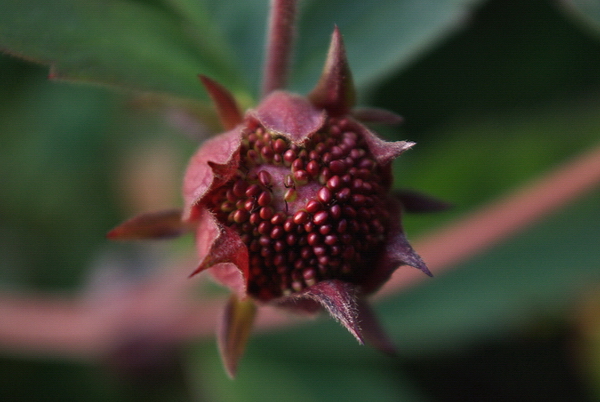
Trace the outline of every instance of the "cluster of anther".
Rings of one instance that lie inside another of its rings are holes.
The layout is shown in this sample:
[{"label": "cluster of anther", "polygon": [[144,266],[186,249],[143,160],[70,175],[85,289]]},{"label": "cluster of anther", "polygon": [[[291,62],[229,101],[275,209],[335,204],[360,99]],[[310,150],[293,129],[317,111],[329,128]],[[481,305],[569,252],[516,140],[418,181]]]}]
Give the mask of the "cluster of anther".
[{"label": "cluster of anther", "polygon": [[344,119],[328,119],[326,126],[301,145],[291,143],[286,138],[269,133],[258,124],[251,125],[243,135],[240,157],[240,164],[236,177],[209,197],[209,206],[220,222],[235,229],[248,248],[250,273],[248,293],[262,301],[299,291],[322,280],[335,278],[357,283],[370,267],[383,244],[389,215],[384,205],[386,187],[382,181],[379,167],[363,140],[352,127],[352,123]]}]

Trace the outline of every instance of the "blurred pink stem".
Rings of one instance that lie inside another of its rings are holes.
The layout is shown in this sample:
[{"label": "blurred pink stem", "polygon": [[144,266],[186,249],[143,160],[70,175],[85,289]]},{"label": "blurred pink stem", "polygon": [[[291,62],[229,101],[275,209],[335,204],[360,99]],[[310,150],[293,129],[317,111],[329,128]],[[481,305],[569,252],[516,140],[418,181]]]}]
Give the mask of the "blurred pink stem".
[{"label": "blurred pink stem", "polygon": [[267,52],[266,63],[264,67],[264,72],[262,93],[263,97],[275,90],[284,88],[286,84],[289,64],[294,43],[295,29],[296,0],[271,0],[271,4],[267,37]]},{"label": "blurred pink stem", "polygon": [[[142,332],[161,342],[178,342],[212,335],[225,298],[199,300],[193,295],[198,281],[186,279],[193,264],[183,262],[178,269],[171,269],[123,291],[79,298],[70,298],[63,296],[35,294],[0,294],[0,348],[12,354],[36,356],[51,355],[65,357],[90,358],[99,357],[111,352],[129,337],[138,336]],[[415,244],[415,248],[423,257],[435,275],[466,260],[508,237],[526,228],[538,220],[598,187],[600,180],[600,146],[561,166],[540,179],[506,197],[438,230]],[[389,296],[428,278],[416,269],[401,268],[377,295]],[[270,307],[264,307],[259,313],[255,328],[265,330],[300,322]]]}]

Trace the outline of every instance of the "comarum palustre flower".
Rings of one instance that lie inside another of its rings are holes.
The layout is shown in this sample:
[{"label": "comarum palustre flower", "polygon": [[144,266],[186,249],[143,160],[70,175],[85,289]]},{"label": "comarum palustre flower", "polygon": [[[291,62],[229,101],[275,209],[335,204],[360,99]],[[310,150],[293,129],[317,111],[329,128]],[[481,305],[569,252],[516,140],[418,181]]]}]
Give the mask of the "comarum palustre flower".
[{"label": "comarum palustre flower", "polygon": [[393,346],[379,326],[364,298],[382,285],[399,266],[410,265],[430,275],[425,264],[408,243],[401,226],[401,200],[392,190],[391,162],[415,144],[407,141],[385,142],[358,121],[363,120],[394,122],[399,118],[389,112],[372,109],[354,110],[354,89],[340,32],[335,28],[324,70],[314,90],[306,97],[278,90],[270,92],[257,107],[241,114],[231,93],[209,78],[201,76],[201,80],[211,97],[227,131],[205,142],[191,159],[185,175],[183,187],[184,211],[175,210],[141,215],[126,222],[109,233],[110,238],[122,239],[166,237],[193,229],[200,261],[192,275],[209,269],[217,280],[233,291],[219,328],[218,339],[224,362],[229,374],[233,376],[253,321],[256,305],[269,303],[296,312],[312,313],[324,309],[350,331],[361,344],[365,340],[387,353],[393,353]]}]

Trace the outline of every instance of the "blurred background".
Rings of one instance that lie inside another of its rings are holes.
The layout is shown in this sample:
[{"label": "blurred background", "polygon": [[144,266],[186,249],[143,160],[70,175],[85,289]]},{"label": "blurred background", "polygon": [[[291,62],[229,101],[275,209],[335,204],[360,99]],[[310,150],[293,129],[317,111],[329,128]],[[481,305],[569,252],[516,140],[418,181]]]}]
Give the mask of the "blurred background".
[{"label": "blurred background", "polygon": [[[47,295],[94,304],[106,301],[106,295],[121,295],[159,272],[186,276],[193,268],[178,269],[193,252],[190,237],[167,243],[112,244],[103,237],[112,227],[135,213],[181,205],[180,184],[188,157],[216,129],[196,74],[204,71],[228,85],[246,107],[257,100],[268,1],[114,0],[107,2],[61,0],[52,5],[0,0],[0,9],[8,10],[0,25],[0,125],[0,309],[14,295]],[[400,358],[384,357],[369,347],[359,346],[337,323],[325,318],[252,336],[234,382],[225,375],[212,337],[173,343],[140,333],[128,333],[115,349],[79,352],[76,341],[62,352],[12,347],[0,341],[0,400],[67,401],[193,400],[198,401],[328,401],[332,400],[417,401],[497,401],[600,400],[600,189],[598,185],[569,205],[460,264],[374,305],[382,323],[400,350]],[[360,104],[391,109],[406,118],[401,128],[376,128],[386,139],[409,139],[418,145],[396,162],[395,186],[422,191],[455,204],[451,211],[429,215],[406,215],[404,224],[410,240],[417,240],[543,175],[600,144],[600,3],[592,1],[379,1],[364,4],[358,1],[306,1],[301,4],[298,44],[290,87],[304,94],[318,79],[333,23],[340,25],[361,96]],[[14,56],[58,64],[52,74],[78,82],[48,80],[49,68]],[[203,285],[192,291],[219,293],[215,286]],[[33,324],[16,321],[0,320],[0,327]],[[194,45],[208,62],[195,60]],[[84,50],[100,55],[88,60]],[[107,308],[119,309],[118,298]],[[90,33],[76,30],[88,25]]]}]

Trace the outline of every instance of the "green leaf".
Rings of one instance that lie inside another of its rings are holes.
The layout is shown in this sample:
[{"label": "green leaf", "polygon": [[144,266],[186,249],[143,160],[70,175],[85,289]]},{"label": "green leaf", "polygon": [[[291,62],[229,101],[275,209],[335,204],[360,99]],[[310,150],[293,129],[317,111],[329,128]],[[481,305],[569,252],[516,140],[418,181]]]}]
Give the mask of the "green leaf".
[{"label": "green leaf", "polygon": [[115,85],[127,88],[169,93],[189,98],[207,98],[196,79],[198,74],[205,74],[236,90],[241,89],[240,80],[232,63],[232,58],[217,31],[209,25],[194,24],[167,10],[154,7],[144,3],[121,0],[58,0],[50,2],[39,0],[25,2],[18,0],[4,0],[0,17],[0,48],[10,54],[52,66],[51,75],[58,78]]},{"label": "green leaf", "polygon": [[485,338],[500,337],[511,331],[538,323],[550,317],[564,316],[583,291],[600,283],[600,252],[598,248],[600,213],[600,192],[596,191],[578,203],[574,204],[547,220],[499,245],[492,250],[436,278],[417,288],[399,295],[378,307],[385,327],[391,332],[399,347],[405,353],[416,353],[457,346]]},{"label": "green leaf", "polygon": [[[191,366],[197,373],[194,377],[198,394],[198,399],[228,402],[279,401],[299,402],[344,400],[345,401],[414,401],[427,400],[405,374],[395,366],[392,359],[371,353],[364,347],[359,346],[338,324],[334,323],[341,338],[349,338],[350,342],[341,342],[345,347],[340,347],[333,331],[326,333],[309,330],[306,337],[298,336],[292,340],[284,334],[280,333],[255,337],[251,340],[248,352],[241,362],[239,371],[235,380],[231,381],[221,368],[214,341],[207,342],[197,347],[190,359]],[[319,336],[316,349],[312,346],[313,336]],[[321,340],[333,347],[320,349]],[[295,328],[294,332],[299,333],[305,331]],[[356,352],[363,358],[356,358]]]},{"label": "green leaf", "polygon": [[334,2],[312,0],[301,3],[302,11],[300,19],[296,62],[293,71],[293,88],[303,93],[307,92],[316,82],[323,67],[330,36],[336,23],[343,35],[348,57],[356,85],[362,88],[406,65],[434,44],[444,38],[453,30],[461,26],[474,6],[483,1],[477,0],[454,1],[450,0],[379,0],[374,2],[356,1]]},{"label": "green leaf", "polygon": [[[259,94],[262,77],[263,61],[265,53],[265,46],[269,1],[263,0],[246,0],[242,1],[222,0],[204,0],[205,7],[213,23],[219,27],[224,37],[231,48],[236,60],[236,67],[242,76],[245,85],[256,98]],[[196,0],[168,0],[173,2],[196,3]]]}]

